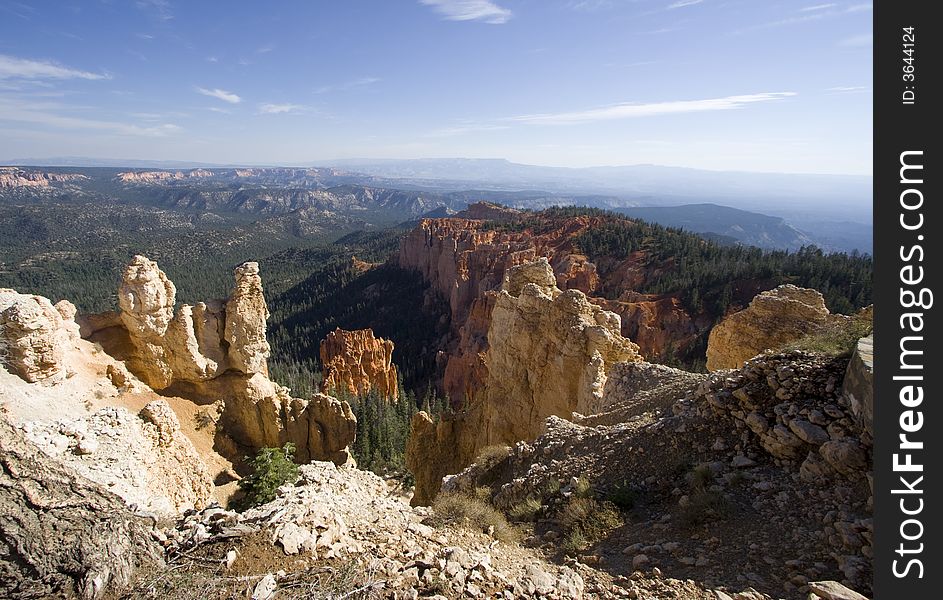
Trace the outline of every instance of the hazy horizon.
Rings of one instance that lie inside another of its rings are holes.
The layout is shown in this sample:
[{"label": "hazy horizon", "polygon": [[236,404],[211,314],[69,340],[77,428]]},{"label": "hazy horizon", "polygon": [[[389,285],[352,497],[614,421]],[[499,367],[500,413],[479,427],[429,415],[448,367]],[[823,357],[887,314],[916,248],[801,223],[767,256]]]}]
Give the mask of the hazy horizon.
[{"label": "hazy horizon", "polygon": [[46,2],[0,0],[0,133],[5,139],[3,159],[66,157],[189,162],[194,164],[307,165],[345,160],[412,160],[431,157],[501,158],[520,164],[571,168],[649,164],[706,170],[788,174],[872,175],[872,6],[870,2],[764,2],[700,0],[422,0],[398,3],[363,1],[317,5],[301,1],[267,5],[227,5],[225,12],[172,0],[105,1],[69,6]]},{"label": "hazy horizon", "polygon": [[759,175],[779,175],[853,177],[874,178],[872,173],[815,172],[785,171],[741,170],[693,167],[682,165],[647,163],[615,164],[595,164],[580,166],[571,166],[520,162],[500,157],[432,156],[421,156],[397,158],[362,156],[343,158],[327,158],[283,163],[243,162],[218,163],[203,161],[176,159],[154,159],[137,157],[119,158],[104,156],[51,156],[0,157],[0,166],[31,167],[93,168],[98,167],[108,168],[153,169],[163,168],[174,169],[205,168],[209,169],[242,168],[306,168],[329,167],[346,164],[447,161],[467,161],[500,162],[517,166],[556,169],[581,170],[630,168],[644,167],[701,171],[717,173],[745,173]]}]

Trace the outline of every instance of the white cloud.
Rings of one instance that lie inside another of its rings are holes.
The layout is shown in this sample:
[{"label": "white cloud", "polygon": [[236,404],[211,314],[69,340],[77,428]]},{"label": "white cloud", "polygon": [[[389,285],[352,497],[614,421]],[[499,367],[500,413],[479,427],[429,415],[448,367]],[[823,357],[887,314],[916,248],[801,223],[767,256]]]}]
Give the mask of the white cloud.
[{"label": "white cloud", "polygon": [[705,0],[679,0],[667,6],[667,10],[672,10],[694,5],[702,3]]},{"label": "white cloud", "polygon": [[775,21],[764,23],[742,29],[736,33],[741,33],[766,28],[795,25],[840,17],[861,12],[873,10],[873,3],[863,3],[840,7],[836,3],[813,6],[799,11],[801,14],[782,19]]},{"label": "white cloud", "polygon": [[820,4],[806,7],[799,9],[799,12],[811,12],[829,9],[833,8],[837,5],[834,3],[829,3],[825,4]]},{"label": "white cloud", "polygon": [[142,126],[131,123],[97,120],[63,115],[56,111],[65,110],[69,107],[50,103],[44,104],[13,102],[0,98],[0,121],[7,121],[40,125],[59,129],[76,130],[94,130],[121,135],[152,137],[164,137],[178,132],[182,130],[178,125],[168,123],[148,126]]},{"label": "white cloud", "polygon": [[266,54],[271,52],[274,51],[275,47],[273,44],[270,44],[259,47],[256,51],[257,54]]},{"label": "white cloud", "polygon": [[513,12],[500,6],[489,0],[420,0],[421,4],[429,6],[447,20],[460,21],[480,21],[491,24],[505,24],[511,17]]},{"label": "white cloud", "polygon": [[862,92],[868,89],[866,86],[838,86],[834,87],[830,87],[825,91],[836,93],[847,93]]},{"label": "white cloud", "polygon": [[381,78],[371,77],[365,77],[335,84],[330,84],[319,87],[314,90],[314,94],[323,94],[332,92],[345,91],[356,88],[368,86],[381,81]]},{"label": "white cloud", "polygon": [[509,118],[513,121],[530,124],[544,124],[553,125],[574,124],[601,121],[698,112],[739,109],[751,104],[773,101],[796,95],[794,92],[779,92],[775,93],[761,93],[700,100],[672,101],[640,104],[636,103],[623,103],[610,106],[581,111],[543,114],[525,115]]},{"label": "white cloud", "polygon": [[200,87],[196,87],[196,91],[201,94],[219,99],[228,103],[235,104],[240,103],[242,99],[237,94],[223,90],[218,88],[210,89]]},{"label": "white cloud", "polygon": [[79,70],[67,67],[48,61],[43,61],[19,58],[7,55],[0,55],[0,79],[29,79],[33,80],[50,79],[76,79],[97,80],[110,79],[110,75]]},{"label": "white cloud", "polygon": [[844,47],[868,47],[873,45],[873,33],[865,33],[845,38],[839,41],[837,45]]},{"label": "white cloud", "polygon": [[301,105],[290,103],[275,104],[271,103],[264,103],[259,106],[259,112],[262,114],[286,114],[303,112],[307,107]]}]

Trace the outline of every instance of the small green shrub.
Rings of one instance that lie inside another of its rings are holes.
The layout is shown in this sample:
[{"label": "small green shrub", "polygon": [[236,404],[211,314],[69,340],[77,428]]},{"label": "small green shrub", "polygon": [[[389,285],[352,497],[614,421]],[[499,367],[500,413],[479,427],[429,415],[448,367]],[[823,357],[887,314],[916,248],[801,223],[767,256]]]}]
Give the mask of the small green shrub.
[{"label": "small green shrub", "polygon": [[859,339],[868,335],[873,332],[873,323],[870,312],[853,316],[849,321],[837,321],[829,324],[822,329],[807,335],[795,341],[785,345],[781,350],[798,350],[838,357],[847,357],[851,356]]},{"label": "small green shrub", "polygon": [[702,490],[708,487],[712,482],[714,478],[713,473],[708,465],[703,464],[697,466],[691,470],[687,477],[688,483],[693,490]]},{"label": "small green shrub", "polygon": [[572,531],[564,538],[562,547],[565,552],[569,554],[574,554],[582,550],[588,546],[589,542],[581,531],[577,529]]},{"label": "small green shrub", "polygon": [[502,513],[487,503],[477,498],[466,494],[456,493],[444,493],[438,495],[434,501],[432,506],[434,514],[432,521],[434,525],[452,525],[462,527],[481,532],[490,532],[494,538],[508,543],[518,541],[519,533],[514,527],[510,525]]},{"label": "small green shrub", "polygon": [[577,498],[592,498],[594,495],[594,491],[589,480],[584,477],[579,477],[575,482],[573,489],[573,495]]},{"label": "small green shrub", "polygon": [[237,504],[238,509],[243,510],[269,502],[275,499],[277,488],[287,483],[294,482],[298,476],[298,466],[293,461],[296,446],[289,442],[281,448],[261,448],[254,458],[245,457],[247,462],[252,471],[249,475],[239,481],[238,485],[245,495]]},{"label": "small green shrub", "polygon": [[492,495],[492,491],[490,487],[486,486],[479,486],[474,489],[473,493],[473,497],[477,500],[486,504],[490,504],[491,499]]},{"label": "small green shrub", "polygon": [[550,497],[555,495],[560,492],[561,487],[561,483],[559,479],[555,478],[551,478],[546,481],[542,487],[542,493],[544,497]]},{"label": "small green shrub", "polygon": [[604,537],[607,533],[623,524],[620,514],[615,505],[609,502],[601,502],[591,498],[572,497],[562,510],[559,516],[560,523],[568,533],[568,540],[577,540],[584,546],[595,542]]},{"label": "small green shrub", "polygon": [[511,449],[510,447],[501,445],[494,445],[483,448],[479,453],[475,462],[485,470],[489,470],[495,467],[509,456]]},{"label": "small green shrub", "polygon": [[620,509],[625,511],[630,510],[634,507],[637,501],[638,495],[637,491],[630,487],[628,481],[624,481],[610,489],[605,498]]},{"label": "small green shrub", "polygon": [[690,528],[706,523],[723,519],[728,515],[731,509],[731,505],[724,495],[718,492],[706,490],[701,490],[691,495],[687,504],[680,507],[677,512],[677,521],[680,526]]},{"label": "small green shrub", "polygon": [[509,515],[513,520],[522,522],[535,520],[542,507],[541,501],[538,498],[530,497],[525,500],[517,504],[510,509]]}]

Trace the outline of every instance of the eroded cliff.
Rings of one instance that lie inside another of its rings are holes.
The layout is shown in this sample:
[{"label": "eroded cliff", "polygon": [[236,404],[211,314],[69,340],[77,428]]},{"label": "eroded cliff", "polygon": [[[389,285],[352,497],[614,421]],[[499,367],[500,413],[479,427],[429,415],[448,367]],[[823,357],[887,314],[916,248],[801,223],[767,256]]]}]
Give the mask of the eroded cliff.
[{"label": "eroded cliff", "polygon": [[191,399],[199,404],[219,403],[223,407],[219,420],[223,434],[249,450],[295,443],[297,461],[326,460],[342,463],[349,459],[347,447],[355,438],[356,420],[347,403],[322,394],[306,398],[291,397],[290,390],[268,379],[267,359],[270,351],[266,336],[266,322],[269,316],[257,263],[245,262],[234,270],[235,288],[228,299],[181,306],[175,313],[176,289],[156,263],[142,256],[135,256],[124,272],[118,296],[120,309],[117,319],[106,315],[84,320],[84,335],[102,343],[107,351],[127,363],[129,369],[155,390],[165,390]]},{"label": "eroded cliff", "polygon": [[374,337],[372,329],[349,331],[337,328],[320,343],[320,356],[322,371],[321,391],[329,394],[343,392],[353,396],[364,396],[373,390],[383,398],[398,399],[397,371],[391,360],[394,346],[392,341]]},{"label": "eroded cliff", "polygon": [[550,415],[571,419],[574,412],[589,413],[600,409],[608,371],[616,362],[641,360],[637,345],[621,336],[619,316],[590,302],[584,293],[577,290],[559,290],[548,259],[542,259],[507,269],[500,292],[495,295],[487,335],[488,349],[480,360],[484,385],[467,397],[461,414],[435,423],[423,412],[414,417],[407,452],[407,464],[416,477],[415,505],[427,503],[434,497],[443,476],[470,463],[482,448],[494,445],[509,445],[521,440],[529,440],[543,433],[546,419]]}]

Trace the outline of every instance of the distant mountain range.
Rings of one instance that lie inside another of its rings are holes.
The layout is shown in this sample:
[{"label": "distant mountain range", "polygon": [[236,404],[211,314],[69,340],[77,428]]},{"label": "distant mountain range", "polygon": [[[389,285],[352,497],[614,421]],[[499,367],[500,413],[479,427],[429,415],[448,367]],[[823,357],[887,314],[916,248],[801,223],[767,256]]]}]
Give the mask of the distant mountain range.
[{"label": "distant mountain range", "polygon": [[[47,159],[58,167],[8,167],[2,174],[6,198],[101,196],[169,208],[269,215],[308,209],[347,214],[359,220],[372,210],[385,222],[412,219],[428,213],[440,215],[483,200],[532,211],[552,206],[584,206],[615,210],[631,216],[695,232],[722,243],[742,243],[768,248],[794,249],[811,243],[828,250],[872,252],[871,177],[857,176],[795,175],[719,172],[646,165],[576,169],[522,165],[503,160],[450,159],[367,161],[353,160],[327,161],[319,166],[269,167],[200,166],[182,162],[67,158]],[[7,163],[43,162],[35,158]],[[83,161],[97,166],[69,166]],[[121,162],[124,167],[106,166]],[[66,181],[74,173],[79,178]]]},{"label": "distant mountain range", "polygon": [[784,249],[795,250],[803,246],[815,244],[814,240],[780,218],[713,204],[694,204],[668,207],[633,207],[616,209],[617,211],[628,216],[671,227],[681,228],[689,232],[701,234],[713,234],[721,239],[730,238],[740,243],[770,249]]},{"label": "distant mountain range", "polygon": [[870,176],[765,173],[703,170],[652,165],[573,168],[524,165],[501,159],[456,159],[373,160],[359,159],[320,161],[319,166],[331,166],[378,177],[455,189],[543,190],[554,193],[577,194],[597,194],[617,197],[625,205],[676,205],[708,202],[771,214],[803,212],[870,223],[872,208],[872,180]]}]

